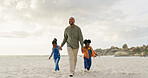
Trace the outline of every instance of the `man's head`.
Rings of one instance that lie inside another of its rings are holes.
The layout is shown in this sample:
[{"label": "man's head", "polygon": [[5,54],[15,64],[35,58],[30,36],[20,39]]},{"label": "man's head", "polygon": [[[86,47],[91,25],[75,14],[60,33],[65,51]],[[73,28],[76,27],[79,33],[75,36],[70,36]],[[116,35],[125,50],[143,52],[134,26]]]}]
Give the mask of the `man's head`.
[{"label": "man's head", "polygon": [[91,42],[91,40],[89,40],[85,39],[84,42],[86,48],[88,48]]},{"label": "man's head", "polygon": [[70,25],[74,25],[75,21],[76,20],[72,17],[70,17],[69,22]]}]

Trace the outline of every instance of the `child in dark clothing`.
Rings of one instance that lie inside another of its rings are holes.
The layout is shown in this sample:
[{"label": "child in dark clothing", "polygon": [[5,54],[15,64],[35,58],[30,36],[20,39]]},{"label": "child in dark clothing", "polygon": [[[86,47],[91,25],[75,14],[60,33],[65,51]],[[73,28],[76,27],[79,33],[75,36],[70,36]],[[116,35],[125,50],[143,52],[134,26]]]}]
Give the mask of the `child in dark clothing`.
[{"label": "child in dark clothing", "polygon": [[96,52],[94,51],[90,45],[91,41],[92,40],[84,40],[84,43],[85,45],[82,51],[82,52],[84,55],[84,65],[85,71],[89,71],[91,66],[92,61],[91,63],[91,57],[93,57],[97,56]]},{"label": "child in dark clothing", "polygon": [[57,45],[57,39],[55,37],[53,41],[52,40],[53,49],[52,47],[52,52],[49,58],[50,59],[54,53],[54,57],[55,67],[55,71],[59,71],[60,70],[59,67],[58,62],[59,64],[60,59],[60,55],[59,50],[60,46]]}]

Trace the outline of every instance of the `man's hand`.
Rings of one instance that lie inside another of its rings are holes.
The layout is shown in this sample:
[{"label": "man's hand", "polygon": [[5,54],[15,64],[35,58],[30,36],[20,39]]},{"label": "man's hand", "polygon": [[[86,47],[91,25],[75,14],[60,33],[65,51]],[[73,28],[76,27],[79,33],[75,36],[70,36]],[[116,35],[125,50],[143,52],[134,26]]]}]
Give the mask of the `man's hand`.
[{"label": "man's hand", "polygon": [[83,52],[83,48],[81,48],[82,53]]},{"label": "man's hand", "polygon": [[62,46],[61,45],[59,49],[62,50]]}]

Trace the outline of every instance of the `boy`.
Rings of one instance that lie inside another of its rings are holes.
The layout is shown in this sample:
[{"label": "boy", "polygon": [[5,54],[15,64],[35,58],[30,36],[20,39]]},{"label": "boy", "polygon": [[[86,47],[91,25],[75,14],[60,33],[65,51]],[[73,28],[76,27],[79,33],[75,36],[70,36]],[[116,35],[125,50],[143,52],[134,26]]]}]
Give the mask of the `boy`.
[{"label": "boy", "polygon": [[84,69],[85,72],[90,70],[91,64],[91,57],[93,57],[97,56],[96,52],[94,51],[90,45],[91,41],[92,40],[84,40],[84,43],[85,45],[82,52],[84,55],[84,65],[85,71]]}]

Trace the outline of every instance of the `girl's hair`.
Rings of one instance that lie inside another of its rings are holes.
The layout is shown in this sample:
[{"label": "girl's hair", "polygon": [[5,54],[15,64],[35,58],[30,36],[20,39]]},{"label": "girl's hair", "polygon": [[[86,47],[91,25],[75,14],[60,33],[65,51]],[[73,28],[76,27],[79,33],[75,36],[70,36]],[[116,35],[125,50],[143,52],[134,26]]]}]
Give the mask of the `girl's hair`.
[{"label": "girl's hair", "polygon": [[91,40],[89,39],[87,40],[86,38],[84,41],[84,44],[91,43]]},{"label": "girl's hair", "polygon": [[54,40],[53,39],[52,44],[57,44],[57,39],[55,37]]}]

